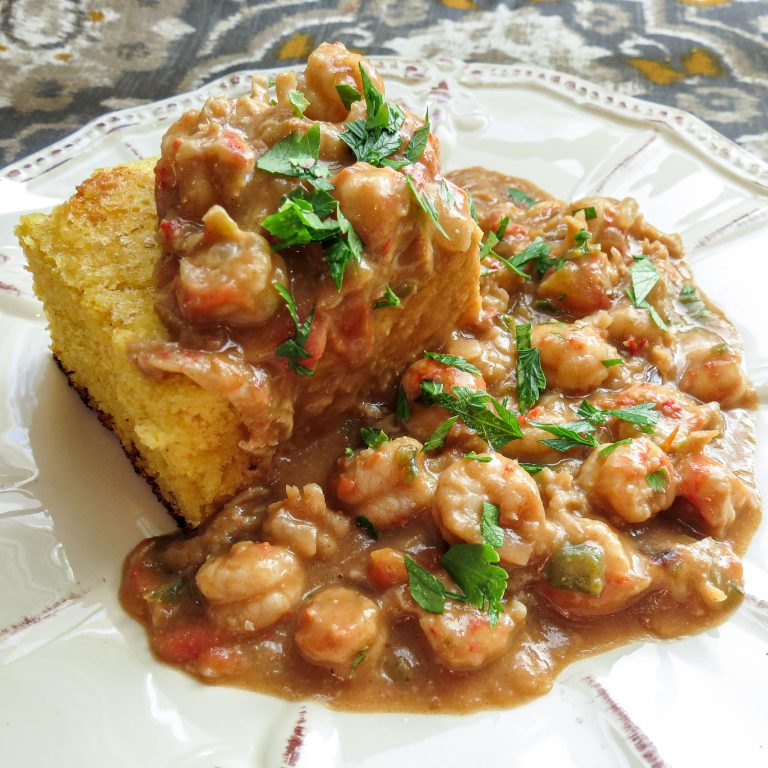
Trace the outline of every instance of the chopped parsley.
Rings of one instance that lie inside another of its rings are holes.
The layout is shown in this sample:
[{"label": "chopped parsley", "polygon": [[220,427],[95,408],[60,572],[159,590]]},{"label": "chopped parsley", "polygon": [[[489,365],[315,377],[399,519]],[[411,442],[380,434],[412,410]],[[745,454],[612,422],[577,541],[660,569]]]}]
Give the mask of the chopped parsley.
[{"label": "chopped parsley", "polygon": [[597,215],[595,207],[591,206],[579,208],[572,211],[573,216],[579,212],[579,211],[583,211],[585,216],[585,220],[588,221],[595,219]]},{"label": "chopped parsley", "polygon": [[355,655],[352,660],[350,666],[350,672],[349,674],[350,678],[353,677],[357,669],[366,657],[368,650],[368,646],[363,646]]},{"label": "chopped parsley", "polygon": [[479,220],[471,193],[465,189],[467,196],[469,206],[469,210],[471,217],[476,224],[479,224]]},{"label": "chopped parsley", "polygon": [[404,152],[404,156],[410,164],[415,164],[420,159],[426,147],[429,138],[430,128],[429,114],[427,109],[424,124],[415,130]]},{"label": "chopped parsley", "polygon": [[[347,123],[346,129],[339,137],[348,145],[358,161],[363,161],[375,166],[382,166],[387,158],[399,149],[403,141],[400,131],[405,118],[401,109],[393,102],[385,98],[374,85],[361,63],[359,67],[363,86],[363,96],[366,103],[367,117]],[[345,99],[340,92],[340,98]]]},{"label": "chopped parsley", "polygon": [[364,443],[371,449],[375,449],[389,440],[388,436],[382,429],[371,427],[362,427],[360,430],[360,436]]},{"label": "chopped parsley", "polygon": [[565,452],[577,446],[597,447],[598,443],[594,433],[594,426],[585,419],[560,425],[529,421],[529,425],[554,435],[556,439],[544,439],[540,442],[560,452]]},{"label": "chopped parsley", "polygon": [[615,358],[611,359],[605,359],[600,362],[604,367],[608,368],[619,365],[623,365],[624,361],[619,358]]},{"label": "chopped parsley", "polygon": [[424,351],[423,358],[431,359],[443,364],[457,369],[475,376],[481,376],[481,372],[477,368],[462,357],[436,352]]},{"label": "chopped parsley", "polygon": [[640,427],[641,431],[649,434],[653,433],[653,427],[657,424],[660,415],[654,403],[650,402],[641,403],[624,409],[599,409],[584,399],[577,410],[578,415],[593,425],[600,425],[605,424],[608,416],[614,416],[620,420],[634,424]]},{"label": "chopped parsley", "polygon": [[424,443],[422,450],[427,451],[435,450],[443,447],[448,434],[458,419],[458,416],[452,416],[441,423],[428,439]]},{"label": "chopped parsley", "polygon": [[428,215],[435,225],[438,230],[444,237],[449,238],[441,224],[436,210],[431,200],[424,194],[418,190],[411,175],[407,173],[406,178],[406,183],[416,201],[419,205]]},{"label": "chopped parsley", "polygon": [[313,356],[307,350],[305,346],[311,331],[315,310],[313,306],[304,322],[300,323],[294,298],[286,287],[279,283],[273,283],[276,290],[285,303],[295,327],[295,335],[278,346],[276,352],[277,356],[286,358],[289,366],[294,373],[303,376],[311,376],[315,371],[300,362],[309,359]]},{"label": "chopped parsley", "polygon": [[347,446],[344,451],[344,455],[347,457],[352,457],[354,454],[354,450],[351,446]]},{"label": "chopped parsley", "polygon": [[387,284],[383,297],[378,300],[374,303],[374,309],[379,309],[389,307],[397,307],[401,306],[401,300],[388,284]]},{"label": "chopped parsley", "polygon": [[316,122],[303,135],[299,132],[293,132],[285,139],[277,143],[261,156],[256,163],[258,168],[270,173],[290,176],[299,178],[308,182],[318,190],[329,190],[333,188],[328,178],[330,172],[327,164],[318,161],[320,142],[320,128]]},{"label": "chopped parsley", "polygon": [[660,274],[650,259],[645,256],[634,257],[635,262],[630,269],[631,287],[627,289],[627,294],[635,307],[647,310],[655,324],[664,331],[668,331],[668,327],[655,308],[647,301],[647,297],[660,279]]},{"label": "chopped parsley", "polygon": [[[524,436],[515,414],[507,409],[506,405],[500,402],[485,391],[476,391],[463,387],[453,387],[451,393],[444,392],[442,384],[426,380],[421,382],[421,400],[428,404],[434,403],[444,408],[450,413],[457,416],[469,428],[476,432],[497,451],[509,442]],[[489,403],[494,410],[488,408]]]},{"label": "chopped parsley", "polygon": [[412,597],[419,606],[429,613],[442,614],[445,608],[446,591],[444,586],[438,578],[417,563],[410,557],[405,555],[403,559],[408,576],[409,588]]},{"label": "chopped parsley", "polygon": [[648,474],[646,478],[648,484],[654,492],[663,492],[667,487],[669,480],[669,476],[667,471],[664,467]]},{"label": "chopped parsley", "polygon": [[600,456],[607,456],[614,452],[619,446],[626,445],[632,443],[633,438],[626,438],[607,445],[602,448],[598,452]]},{"label": "chopped parsley", "polygon": [[515,332],[518,358],[517,363],[517,383],[519,406],[521,413],[525,413],[536,403],[546,386],[546,377],[541,367],[540,350],[531,347],[531,324],[515,324]]},{"label": "chopped parsley", "polygon": [[396,406],[396,418],[402,423],[408,422],[412,415],[412,409],[405,391],[401,385],[398,391]]},{"label": "chopped parsley", "polygon": [[346,84],[337,84],[335,87],[338,94],[345,108],[349,110],[352,104],[362,99],[360,92],[353,86]]},{"label": "chopped parsley", "polygon": [[442,179],[439,192],[440,197],[443,202],[447,205],[453,205],[455,198],[455,194],[452,188],[445,179]]},{"label": "chopped parsley", "polygon": [[285,196],[277,211],[264,219],[260,225],[277,239],[274,245],[275,250],[317,242],[321,243],[331,276],[337,288],[341,290],[345,268],[350,261],[361,261],[363,254],[363,246],[356,232],[342,212],[338,203],[326,190],[309,191],[300,188]]},{"label": "chopped parsley", "polygon": [[695,286],[690,284],[686,284],[682,288],[679,294],[679,300],[684,306],[685,310],[690,317],[696,320],[701,320],[707,317],[709,313],[704,303],[700,297]]},{"label": "chopped parsley", "polygon": [[573,250],[578,251],[587,256],[590,252],[590,247],[591,233],[587,228],[583,228],[574,233],[574,238],[575,246]]},{"label": "chopped parsley", "polygon": [[410,592],[416,603],[429,613],[442,614],[445,609],[445,602],[447,597],[463,602],[467,602],[480,609],[488,612],[491,625],[495,624],[502,609],[501,600],[504,594],[509,574],[504,569],[494,565],[500,558],[494,548],[486,544],[458,544],[451,547],[441,559],[441,564],[464,594],[456,594],[448,591],[439,579],[406,555],[404,560],[408,576]]},{"label": "chopped parsley", "polygon": [[517,202],[523,203],[526,207],[530,207],[536,202],[535,198],[528,195],[515,187],[510,187],[507,193],[509,197]]},{"label": "chopped parsley", "polygon": [[361,514],[354,519],[355,526],[366,532],[371,539],[376,540],[378,539],[378,531],[370,520]]},{"label": "chopped parsley", "polygon": [[481,524],[481,536],[484,543],[494,547],[501,547],[504,542],[504,530],[499,525],[499,506],[490,502],[482,501]]},{"label": "chopped parsley", "polygon": [[504,594],[508,579],[508,574],[504,569],[492,564],[499,561],[500,557],[493,547],[486,544],[458,544],[451,547],[441,559],[440,563],[463,592],[467,602],[480,609],[488,612],[491,625],[495,624],[502,609],[501,600]]},{"label": "chopped parsley", "polygon": [[473,451],[463,455],[463,459],[476,461],[482,463],[490,463],[493,459],[493,457],[488,455],[479,455]]},{"label": "chopped parsley", "polygon": [[292,106],[297,117],[304,118],[304,112],[309,105],[309,102],[301,91],[293,90],[288,92],[288,98]]},{"label": "chopped parsley", "polygon": [[536,464],[520,462],[520,466],[527,472],[532,475],[538,474],[540,472],[545,468],[545,465]]}]

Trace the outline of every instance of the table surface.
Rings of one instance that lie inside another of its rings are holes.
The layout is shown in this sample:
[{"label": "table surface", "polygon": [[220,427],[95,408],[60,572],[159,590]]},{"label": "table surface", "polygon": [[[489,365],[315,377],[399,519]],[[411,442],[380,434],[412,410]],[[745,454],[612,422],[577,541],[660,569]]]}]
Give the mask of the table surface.
[{"label": "table surface", "polygon": [[768,159],[768,0],[539,0],[493,3],[480,0],[280,0],[247,4],[231,1],[211,3],[194,0],[105,0],[101,2],[2,0],[0,10],[0,166],[45,147],[105,112],[142,104],[195,88],[210,80],[238,70],[300,64],[317,42],[338,40],[365,54],[428,57],[446,54],[476,61],[532,64],[574,74],[631,95],[688,110],[763,159]]}]

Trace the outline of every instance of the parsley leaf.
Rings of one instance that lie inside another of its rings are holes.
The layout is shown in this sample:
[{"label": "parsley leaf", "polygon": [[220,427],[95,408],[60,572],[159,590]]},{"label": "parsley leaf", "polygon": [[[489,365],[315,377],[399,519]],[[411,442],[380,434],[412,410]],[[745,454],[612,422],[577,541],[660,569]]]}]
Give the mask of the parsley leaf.
[{"label": "parsley leaf", "polygon": [[458,416],[452,416],[441,423],[428,439],[425,442],[422,449],[424,452],[438,449],[443,447],[446,437],[458,419]]},{"label": "parsley leaf", "polygon": [[405,391],[401,385],[398,391],[396,406],[396,418],[402,423],[408,422],[412,415],[412,409]]},{"label": "parsley leaf", "polygon": [[390,439],[386,433],[382,429],[369,427],[362,427],[360,430],[360,436],[364,443],[371,449],[375,449]]},{"label": "parsley leaf", "polygon": [[355,526],[366,532],[372,540],[378,540],[378,531],[370,520],[361,514],[354,519]]},{"label": "parsley leaf", "polygon": [[527,472],[532,475],[538,474],[540,472],[545,468],[545,465],[534,464],[528,463],[520,462],[520,466]]},{"label": "parsley leaf", "polygon": [[379,309],[389,307],[397,307],[401,306],[401,300],[388,284],[385,289],[385,292],[383,297],[374,303],[374,309]]},{"label": "parsley leaf", "polygon": [[557,439],[550,439],[540,440],[540,442],[560,452],[565,452],[576,446],[582,446],[597,447],[598,443],[593,433],[595,428],[587,421],[581,420],[561,425],[529,421],[530,425],[554,435]]},{"label": "parsley leaf", "polygon": [[615,358],[611,359],[605,359],[600,362],[604,367],[609,368],[618,365],[623,365],[624,361],[620,358]]},{"label": "parsley leaf", "polygon": [[[459,417],[466,426],[476,432],[497,451],[514,439],[519,439],[524,436],[515,414],[508,410],[505,405],[484,391],[474,391],[464,387],[453,387],[451,393],[444,392],[442,385],[429,380],[421,381],[421,399],[428,404],[434,403],[444,408],[450,413]],[[493,406],[493,411],[488,408],[488,404]]]},{"label": "parsley leaf", "polygon": [[293,90],[288,92],[288,98],[292,106],[297,117],[304,118],[304,112],[309,105],[309,102],[301,91]]},{"label": "parsley leaf", "polygon": [[637,404],[624,409],[598,409],[586,400],[583,400],[577,411],[578,415],[593,425],[600,425],[606,423],[607,416],[613,416],[623,421],[638,425],[643,432],[650,434],[658,421],[660,415],[656,408],[654,403],[648,402]]},{"label": "parsley leaf", "polygon": [[664,467],[648,474],[646,478],[648,484],[654,492],[663,492],[667,486],[669,479],[668,471]]},{"label": "parsley leaf", "polygon": [[357,669],[366,657],[368,650],[368,646],[364,646],[356,653],[351,662],[350,667],[349,678],[353,677]]},{"label": "parsley leaf", "polygon": [[353,86],[346,84],[337,84],[335,87],[338,94],[345,108],[349,110],[352,104],[362,99],[360,92]]},{"label": "parsley leaf", "polygon": [[452,205],[455,199],[455,194],[452,188],[445,179],[442,179],[439,192],[440,197],[442,201],[448,205]]},{"label": "parsley leaf", "polygon": [[526,207],[529,207],[537,201],[534,198],[526,194],[520,190],[511,186],[508,190],[508,196],[517,202],[520,202],[526,205]]},{"label": "parsley leaf", "polygon": [[579,208],[572,211],[573,216],[580,211],[583,211],[585,215],[585,220],[589,221],[597,217],[596,209],[592,205],[587,207]]},{"label": "parsley leaf", "polygon": [[458,544],[451,547],[441,559],[441,564],[464,593],[468,602],[481,610],[488,610],[491,624],[495,623],[502,608],[501,599],[504,595],[509,575],[504,569],[491,564],[499,561],[499,554],[488,544]]},{"label": "parsley leaf", "polygon": [[443,614],[445,606],[445,588],[438,578],[422,567],[406,554],[403,559],[408,576],[409,587],[412,597],[421,608],[430,613]]},{"label": "parsley leaf", "polygon": [[479,455],[473,451],[468,453],[464,454],[462,458],[469,460],[473,460],[482,463],[490,463],[493,459],[493,457],[488,455]]},{"label": "parsley leaf", "polygon": [[477,368],[462,357],[436,352],[424,351],[423,356],[425,358],[434,360],[445,365],[450,366],[478,377],[481,376],[481,372]]},{"label": "parsley leaf", "polygon": [[648,257],[643,256],[635,258],[635,261],[630,270],[632,286],[632,293],[630,297],[637,308],[638,308],[655,286],[660,278],[660,274],[652,262]]},{"label": "parsley leaf", "polygon": [[598,452],[600,456],[608,456],[620,446],[630,444],[633,440],[633,438],[626,438],[607,445],[602,448]]},{"label": "parsley leaf", "polygon": [[431,200],[416,188],[413,178],[410,174],[406,174],[406,183],[420,207],[426,212],[435,225],[438,230],[444,237],[449,238],[441,224],[436,210]]},{"label": "parsley leaf", "polygon": [[310,359],[311,355],[306,349],[305,345],[310,334],[315,310],[314,305],[304,323],[300,323],[294,298],[285,286],[279,283],[273,283],[276,290],[285,303],[295,327],[295,336],[279,345],[276,351],[277,356],[286,358],[292,371],[301,376],[314,376],[314,370],[304,365],[300,361]]},{"label": "parsley leaf", "polygon": [[517,383],[520,412],[526,412],[536,403],[546,386],[546,378],[541,366],[539,350],[531,347],[531,324],[515,324],[515,331],[518,357],[517,366]]},{"label": "parsley leaf", "polygon": [[586,255],[590,254],[590,247],[591,233],[588,229],[582,228],[574,234],[574,238],[575,246],[573,250],[575,250]]},{"label": "parsley leaf", "polygon": [[679,300],[684,306],[685,310],[690,317],[696,320],[701,320],[707,317],[709,313],[704,303],[700,297],[695,286],[690,284],[686,284],[681,289],[679,295]]},{"label": "parsley leaf", "polygon": [[[363,247],[358,235],[342,212],[338,203],[327,191],[317,190],[309,192],[300,187],[285,197],[277,211],[264,219],[260,225],[276,238],[275,250],[321,241],[330,273],[338,290],[342,287],[345,268],[350,261],[361,261],[363,254]],[[330,218],[334,212],[337,218]]]},{"label": "parsley leaf", "polygon": [[363,94],[366,104],[367,118],[350,122],[340,137],[350,148],[358,161],[363,161],[380,167],[384,160],[400,148],[403,140],[400,131],[405,118],[401,109],[382,95],[371,80],[361,63],[359,67],[363,86]]},{"label": "parsley leaf", "polygon": [[476,210],[472,196],[469,191],[465,190],[467,196],[469,207],[469,211],[472,218],[475,223],[479,224],[478,216]]},{"label": "parsley leaf", "polygon": [[416,163],[421,157],[427,144],[430,132],[430,125],[428,109],[427,111],[424,124],[415,130],[404,152],[405,158],[412,164]]},{"label": "parsley leaf", "polygon": [[328,190],[333,188],[328,178],[329,174],[329,166],[318,161],[320,141],[320,128],[316,122],[303,134],[297,131],[292,133],[285,139],[277,143],[261,156],[256,163],[258,168],[270,173],[296,177],[309,182],[317,189]]},{"label": "parsley leaf", "polygon": [[481,522],[481,536],[484,543],[494,547],[499,547],[503,546],[504,540],[504,530],[498,525],[499,519],[499,506],[491,502],[483,501],[482,505]]}]

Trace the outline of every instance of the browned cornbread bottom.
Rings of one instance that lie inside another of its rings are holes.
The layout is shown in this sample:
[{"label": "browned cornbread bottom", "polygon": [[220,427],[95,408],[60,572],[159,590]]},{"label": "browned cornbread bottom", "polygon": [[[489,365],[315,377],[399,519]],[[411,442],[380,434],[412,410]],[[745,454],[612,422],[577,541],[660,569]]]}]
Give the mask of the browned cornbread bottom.
[{"label": "browned cornbread bottom", "polygon": [[33,274],[35,291],[44,304],[51,334],[53,355],[83,399],[119,437],[136,470],[148,478],[161,499],[173,513],[193,526],[249,480],[252,457],[237,446],[246,435],[237,415],[226,399],[203,389],[180,375],[161,380],[148,379],[130,361],[125,348],[132,340],[168,337],[153,308],[153,267],[161,253],[155,238],[153,159],[98,172],[79,186],[75,195],[51,213],[24,216],[16,230]]}]

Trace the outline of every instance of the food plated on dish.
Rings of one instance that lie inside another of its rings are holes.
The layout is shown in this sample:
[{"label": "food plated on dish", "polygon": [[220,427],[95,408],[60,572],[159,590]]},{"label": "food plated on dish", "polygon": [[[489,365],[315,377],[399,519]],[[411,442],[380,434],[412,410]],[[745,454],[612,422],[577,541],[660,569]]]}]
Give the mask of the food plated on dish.
[{"label": "food plated on dish", "polygon": [[683,259],[681,241],[649,225],[632,199],[590,197],[566,203],[519,179],[476,167],[443,175],[429,124],[386,98],[381,80],[367,62],[336,45],[313,52],[304,75],[288,73],[236,100],[215,98],[184,116],[167,131],[153,179],[149,162],[96,173],[53,215],[25,217],[19,230],[52,330],[54,355],[86,401],[100,411],[169,507],[196,529],[141,544],[127,559],[122,592],[125,607],[147,626],[154,653],[208,681],[227,681],[290,697],[313,697],[346,709],[461,711],[511,705],[546,691],[567,661],[643,636],[678,636],[715,624],[737,605],[743,585],[739,558],[759,522],[752,472],[731,470],[749,463],[754,392],[741,367],[740,341],[729,322],[697,288]]}]

